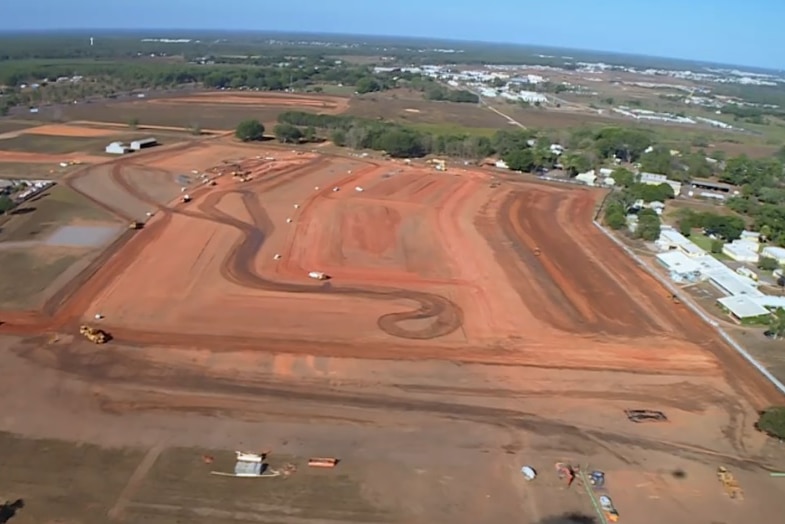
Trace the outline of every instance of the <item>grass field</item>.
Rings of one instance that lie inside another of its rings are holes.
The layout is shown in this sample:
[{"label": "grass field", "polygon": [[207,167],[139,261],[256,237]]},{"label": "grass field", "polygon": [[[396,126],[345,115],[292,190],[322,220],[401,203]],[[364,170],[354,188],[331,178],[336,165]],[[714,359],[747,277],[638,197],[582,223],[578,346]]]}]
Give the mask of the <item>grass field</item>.
[{"label": "grass field", "polygon": [[[125,522],[211,524],[219,522],[382,522],[395,520],[396,514],[369,501],[348,467],[333,471],[318,471],[305,467],[302,458],[271,456],[270,467],[275,468],[290,461],[298,465],[298,470],[288,477],[260,479],[239,479],[219,477],[209,474],[214,469],[231,471],[234,465],[234,453],[224,451],[177,448],[163,449],[146,473],[141,465],[148,450],[137,448],[109,449],[96,446],[58,441],[27,439],[0,432],[0,465],[4,473],[0,478],[0,491],[4,500],[22,500],[25,504],[9,522],[30,523],[66,523],[103,524],[115,518]],[[207,466],[201,459],[202,455],[215,456],[215,463]],[[137,469],[143,473],[133,483],[129,480]]]},{"label": "grass field", "polygon": [[85,251],[77,250],[63,250],[47,248],[15,248],[13,249],[0,249],[0,266],[3,276],[0,280],[0,307],[12,309],[24,309],[33,308],[38,305],[40,294],[47,290],[54,281],[76,263],[83,255]]},{"label": "grass field", "polygon": [[114,136],[93,138],[37,135],[29,134],[23,134],[16,137],[0,140],[0,150],[48,154],[67,154],[76,152],[89,153],[102,153],[108,143],[118,140],[127,140],[129,136]]},{"label": "grass field", "polygon": [[96,446],[84,444],[76,445],[60,441],[23,439],[6,433],[0,433],[0,446],[4,450],[0,457],[0,465],[4,473],[0,478],[0,490],[3,500],[23,499],[24,505],[15,516],[9,519],[10,523],[78,522],[88,524],[104,524],[107,520],[107,512],[115,502],[136,466],[144,455],[143,451],[124,449],[103,449]]},{"label": "grass field", "polygon": [[111,216],[77,193],[61,185],[57,185],[15,209],[13,213],[0,219],[0,242],[9,241],[28,241],[41,239],[58,227],[77,220],[106,222],[112,220]]},{"label": "grass field", "polygon": [[[127,124],[131,119],[137,119],[140,125],[155,125],[181,127],[187,132],[195,126],[207,129],[217,129],[232,130],[242,121],[250,118],[257,119],[267,125],[274,125],[280,112],[296,108],[282,108],[231,104],[219,105],[215,104],[203,105],[176,103],[168,104],[158,99],[154,105],[144,101],[120,102],[110,102],[64,106],[56,109],[43,108],[36,118],[42,121],[51,121],[55,119],[63,121],[74,121],[81,120]],[[298,108],[304,111],[316,111],[308,108]],[[104,145],[109,141],[103,140]]]},{"label": "grass field", "polygon": [[[262,511],[266,522],[377,522],[386,520],[388,513],[365,499],[360,484],[347,473],[347,468],[331,471],[320,471],[304,467],[302,458],[272,455],[269,466],[274,469],[290,462],[298,465],[297,471],[290,476],[265,479],[236,479],[211,475],[210,470],[233,471],[235,454],[225,451],[172,448],[162,452],[129,506],[128,515],[130,522],[169,523],[178,520],[195,524],[206,524],[231,520],[256,521],[252,516]],[[201,459],[202,454],[215,457],[215,463],[206,466]]]},{"label": "grass field", "polygon": [[446,125],[458,127],[469,127],[491,129],[497,129],[509,127],[504,118],[477,104],[442,102],[424,100],[421,93],[415,91],[399,89],[394,91],[370,94],[352,98],[349,107],[348,114],[366,118],[379,118],[409,124]]},{"label": "grass field", "polygon": [[2,118],[0,118],[0,134],[18,131],[32,127],[36,125],[36,123],[13,120]]},{"label": "grass field", "polygon": [[0,162],[0,178],[56,179],[61,176],[79,168],[79,166],[75,165],[64,168],[56,165],[41,163]]}]

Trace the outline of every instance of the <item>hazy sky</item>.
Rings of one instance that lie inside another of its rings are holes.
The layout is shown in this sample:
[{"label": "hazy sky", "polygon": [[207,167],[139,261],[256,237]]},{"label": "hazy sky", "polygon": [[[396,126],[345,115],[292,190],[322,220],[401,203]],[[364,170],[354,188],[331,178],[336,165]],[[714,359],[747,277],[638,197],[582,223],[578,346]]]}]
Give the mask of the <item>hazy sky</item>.
[{"label": "hazy sky", "polygon": [[45,0],[25,1],[3,0],[0,30],[108,28],[149,29],[182,28],[266,30],[417,36],[520,43],[560,47],[623,52],[778,68],[785,68],[785,32],[782,25],[785,18],[785,0],[586,0],[535,1],[525,0],[404,0],[384,1],[362,0],[291,0]]}]

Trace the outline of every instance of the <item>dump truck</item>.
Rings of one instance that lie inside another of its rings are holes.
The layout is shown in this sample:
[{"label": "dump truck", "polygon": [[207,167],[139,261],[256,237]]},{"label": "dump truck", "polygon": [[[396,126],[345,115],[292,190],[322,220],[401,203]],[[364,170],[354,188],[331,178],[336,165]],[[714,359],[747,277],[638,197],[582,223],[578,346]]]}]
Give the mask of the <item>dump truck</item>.
[{"label": "dump truck", "polygon": [[100,329],[89,327],[91,326],[83,325],[80,328],[80,334],[95,344],[103,344],[107,342],[109,338],[108,334],[104,331]]},{"label": "dump truck", "polygon": [[324,272],[312,271],[308,273],[309,278],[311,278],[317,280],[326,280],[329,278]]}]

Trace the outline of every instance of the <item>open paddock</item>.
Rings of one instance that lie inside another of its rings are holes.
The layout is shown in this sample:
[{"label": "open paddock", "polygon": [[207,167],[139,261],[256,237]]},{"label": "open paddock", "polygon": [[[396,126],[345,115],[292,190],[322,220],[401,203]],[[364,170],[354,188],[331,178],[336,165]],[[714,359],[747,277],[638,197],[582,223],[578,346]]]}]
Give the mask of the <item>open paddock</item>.
[{"label": "open paddock", "polygon": [[0,118],[0,136],[7,134],[11,134],[25,130],[30,128],[38,124],[37,122],[33,122],[17,120],[14,120],[6,118]]},{"label": "open paddock", "polygon": [[102,129],[94,127],[87,127],[72,125],[51,124],[28,128],[23,130],[23,134],[27,135],[44,136],[54,136],[67,137],[86,138],[105,137],[115,135],[118,131],[110,129]]},{"label": "open paddock", "polygon": [[348,98],[325,95],[301,95],[297,94],[245,92],[209,92],[199,93],[187,96],[180,96],[149,100],[151,104],[187,104],[232,106],[233,105],[262,107],[291,108],[300,110],[315,109],[323,113],[342,113],[348,106]]},{"label": "open paddock", "polygon": [[[187,131],[197,128],[215,131],[220,130],[234,130],[239,122],[251,118],[259,120],[270,127],[275,124],[278,114],[284,111],[297,110],[325,113],[341,113],[346,107],[348,99],[333,96],[277,94],[273,93],[210,92],[160,98],[138,99],[127,101],[104,101],[86,104],[68,105],[53,107],[42,107],[35,118],[40,121],[81,121],[114,123],[127,125],[131,119],[138,121],[140,128],[178,128]],[[228,102],[221,98],[229,96]]]},{"label": "open paddock", "polygon": [[402,123],[410,124],[443,125],[447,124],[460,127],[488,128],[503,128],[507,125],[505,119],[499,115],[477,104],[425,100],[420,92],[405,90],[396,90],[387,92],[375,93],[353,97],[350,102],[347,114],[365,118],[381,118]]}]

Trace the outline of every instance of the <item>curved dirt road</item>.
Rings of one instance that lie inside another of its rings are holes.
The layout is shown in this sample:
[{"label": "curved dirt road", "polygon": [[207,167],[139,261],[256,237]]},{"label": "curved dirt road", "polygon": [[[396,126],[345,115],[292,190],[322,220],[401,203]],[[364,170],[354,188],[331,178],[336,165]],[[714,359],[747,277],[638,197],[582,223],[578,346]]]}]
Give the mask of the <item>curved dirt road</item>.
[{"label": "curved dirt road", "polygon": [[[377,322],[379,328],[392,336],[409,339],[427,340],[448,335],[461,327],[463,314],[459,306],[444,297],[435,294],[403,289],[394,289],[381,287],[361,288],[334,285],[328,281],[319,286],[278,282],[267,279],[255,271],[254,262],[267,237],[273,232],[274,228],[259,200],[258,193],[288,182],[290,177],[309,165],[301,165],[286,169],[245,184],[242,189],[231,189],[210,192],[198,206],[200,213],[162,205],[128,182],[122,174],[123,164],[118,163],[113,167],[112,176],[116,183],[135,198],[158,208],[165,221],[172,214],[180,214],[194,218],[208,220],[235,228],[243,234],[242,239],[228,254],[222,265],[222,276],[241,286],[270,291],[290,293],[320,293],[351,296],[379,300],[410,300],[418,303],[417,310],[389,313],[380,317]],[[217,205],[228,194],[239,194],[249,214],[252,218],[252,223],[245,222],[218,210]],[[421,327],[405,326],[408,321],[422,322],[427,324]],[[322,160],[314,160],[314,165]]]}]

